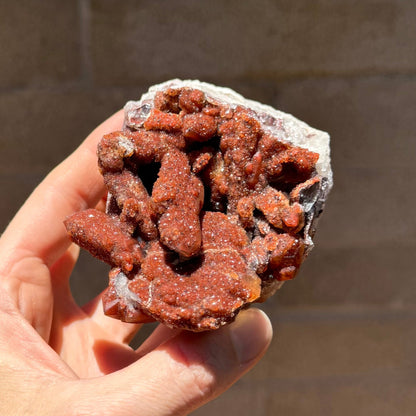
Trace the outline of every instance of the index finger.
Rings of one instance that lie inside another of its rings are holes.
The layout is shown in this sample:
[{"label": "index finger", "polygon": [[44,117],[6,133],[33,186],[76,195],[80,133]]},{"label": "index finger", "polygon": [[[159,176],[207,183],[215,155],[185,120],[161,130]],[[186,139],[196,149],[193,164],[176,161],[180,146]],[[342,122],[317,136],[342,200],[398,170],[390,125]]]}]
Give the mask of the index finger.
[{"label": "index finger", "polygon": [[39,258],[48,266],[52,264],[63,254],[70,244],[63,221],[70,214],[96,205],[105,192],[102,176],[98,171],[96,151],[97,145],[104,134],[121,129],[124,111],[120,110],[95,129],[78,148],[78,149],[53,170],[37,187],[16,215],[5,231],[0,241],[0,256],[2,260],[2,265],[0,271],[7,272],[10,266],[24,257],[34,257]]}]

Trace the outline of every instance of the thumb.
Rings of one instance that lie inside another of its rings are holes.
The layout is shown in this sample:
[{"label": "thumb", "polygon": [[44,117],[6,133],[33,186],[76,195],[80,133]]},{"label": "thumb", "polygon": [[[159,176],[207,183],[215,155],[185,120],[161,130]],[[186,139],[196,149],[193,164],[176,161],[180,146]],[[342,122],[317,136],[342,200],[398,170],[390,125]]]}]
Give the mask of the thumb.
[{"label": "thumb", "polygon": [[128,367],[100,379],[84,380],[90,384],[76,399],[84,411],[88,407],[82,399],[86,392],[89,397],[84,397],[95,411],[90,414],[111,415],[138,415],[142,416],[185,415],[221,394],[257,363],[265,352],[271,340],[272,332],[270,321],[264,313],[257,309],[250,309],[240,313],[235,322],[214,332],[198,333],[182,332],[158,347]]}]

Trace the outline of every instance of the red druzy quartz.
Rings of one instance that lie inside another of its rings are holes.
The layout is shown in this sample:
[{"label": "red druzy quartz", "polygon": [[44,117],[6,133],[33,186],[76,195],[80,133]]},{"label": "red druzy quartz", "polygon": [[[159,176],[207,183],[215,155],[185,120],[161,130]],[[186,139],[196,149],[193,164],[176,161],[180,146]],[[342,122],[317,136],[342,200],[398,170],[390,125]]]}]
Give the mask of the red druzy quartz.
[{"label": "red druzy quartz", "polygon": [[292,279],[313,245],[312,238],[327,195],[332,185],[329,155],[329,138],[327,134],[311,128],[293,117],[258,103],[244,99],[233,91],[194,81],[173,80],[154,87],[137,102],[129,102],[125,109],[125,122],[122,130],[105,135],[98,146],[98,164],[109,192],[106,214],[92,209],[72,215],[65,222],[71,239],[111,266],[109,286],[103,297],[105,314],[129,322],[142,322],[153,318],[170,326],[195,331],[215,329],[233,320],[240,309],[253,302],[264,300],[278,289],[284,281]]}]

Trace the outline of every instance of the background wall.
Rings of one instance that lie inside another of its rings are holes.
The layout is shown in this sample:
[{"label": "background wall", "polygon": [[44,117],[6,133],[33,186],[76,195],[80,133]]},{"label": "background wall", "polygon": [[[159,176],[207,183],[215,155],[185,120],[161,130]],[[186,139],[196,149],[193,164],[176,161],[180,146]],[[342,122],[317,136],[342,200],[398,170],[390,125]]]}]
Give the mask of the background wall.
[{"label": "background wall", "polygon": [[[415,110],[416,88],[416,2],[412,0],[223,0],[197,1],[175,0],[144,1],[126,0],[23,0],[15,2],[0,0],[0,210],[0,230],[4,229],[20,205],[46,173],[76,147],[97,124],[124,105],[126,100],[138,98],[151,84],[174,77],[199,79],[234,88],[244,95],[279,108],[331,134],[335,184],[317,236],[317,246],[295,280],[288,284],[262,307],[270,314],[277,335],[262,363],[222,397],[194,414],[199,416],[215,414],[226,415],[410,415],[416,412],[416,359],[414,353],[416,330],[414,253],[416,249],[415,188],[416,123]],[[107,268],[84,254],[71,282],[77,299],[83,303],[105,286]]]}]

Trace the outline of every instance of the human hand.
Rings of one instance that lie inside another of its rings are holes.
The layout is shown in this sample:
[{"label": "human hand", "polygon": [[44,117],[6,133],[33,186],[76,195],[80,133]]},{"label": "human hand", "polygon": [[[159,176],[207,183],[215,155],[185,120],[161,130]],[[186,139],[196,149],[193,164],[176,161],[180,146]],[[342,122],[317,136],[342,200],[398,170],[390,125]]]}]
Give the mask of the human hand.
[{"label": "human hand", "polygon": [[74,153],[50,173],[36,189],[0,238],[0,402],[0,415],[14,415],[150,415],[154,416],[186,414],[222,393],[253,366],[261,357],[267,348],[272,335],[270,323],[261,311],[254,309],[241,312],[235,322],[216,331],[203,333],[171,330],[161,324],[137,351],[127,345],[141,325],[124,323],[107,317],[103,314],[100,295],[82,308],[73,301],[69,286],[69,278],[78,256],[78,247],[69,242],[63,222],[65,217],[77,211],[96,206],[104,195],[103,180],[96,167],[96,146],[103,134],[119,129],[123,116],[121,110],[98,127]]}]

